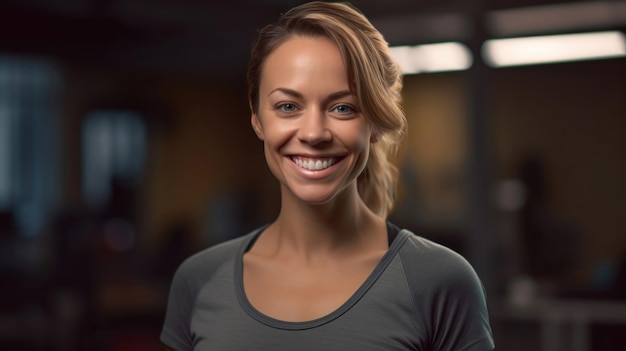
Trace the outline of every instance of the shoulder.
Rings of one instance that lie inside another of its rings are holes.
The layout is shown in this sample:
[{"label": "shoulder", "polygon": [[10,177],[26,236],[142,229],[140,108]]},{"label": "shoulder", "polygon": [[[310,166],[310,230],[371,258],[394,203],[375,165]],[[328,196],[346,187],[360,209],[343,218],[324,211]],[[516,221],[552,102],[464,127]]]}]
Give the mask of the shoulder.
[{"label": "shoulder", "polygon": [[477,274],[469,262],[460,254],[444,246],[409,232],[405,231],[406,240],[400,252],[402,262],[406,278],[410,288],[414,304],[432,338],[433,350],[492,350],[494,346],[489,320],[485,291]]},{"label": "shoulder", "polygon": [[407,278],[410,282],[424,286],[424,282],[428,283],[427,287],[436,288],[458,288],[462,289],[470,287],[482,289],[482,285],[474,269],[467,259],[460,254],[442,245],[413,233],[405,229],[403,231],[408,238],[400,252],[401,257],[404,265]]},{"label": "shoulder", "polygon": [[161,336],[161,340],[166,344],[180,350],[191,349],[193,344],[193,338],[190,325],[196,300],[199,292],[204,285],[210,282],[215,273],[222,267],[235,260],[239,252],[243,252],[247,243],[262,229],[260,228],[245,235],[210,247],[190,256],[179,265],[171,283],[166,314]]},{"label": "shoulder", "polygon": [[418,235],[408,230],[404,229],[401,231],[406,234],[407,239],[402,251],[404,258],[416,263],[427,264],[445,264],[446,267],[461,268],[466,268],[470,263],[460,254],[447,247]]},{"label": "shoulder", "polygon": [[174,277],[174,281],[185,281],[189,284],[199,283],[203,283],[210,279],[214,272],[225,263],[233,260],[244,247],[262,228],[258,229],[239,237],[220,243],[214,245],[192,255],[183,261],[178,268]]}]

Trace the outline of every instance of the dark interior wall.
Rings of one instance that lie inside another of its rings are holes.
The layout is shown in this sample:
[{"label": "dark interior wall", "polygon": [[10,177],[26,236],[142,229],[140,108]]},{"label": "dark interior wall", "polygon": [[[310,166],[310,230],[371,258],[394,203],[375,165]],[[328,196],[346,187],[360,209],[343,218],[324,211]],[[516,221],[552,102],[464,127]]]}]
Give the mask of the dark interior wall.
[{"label": "dark interior wall", "polygon": [[[222,239],[226,236],[237,236],[244,233],[210,233],[217,230],[213,221],[242,222],[255,221],[256,215],[245,213],[244,207],[254,206],[254,211],[260,216],[272,210],[277,196],[266,190],[274,184],[269,181],[269,173],[265,165],[262,144],[255,136],[250,125],[250,115],[244,90],[229,90],[207,82],[207,84],[165,83],[159,88],[158,95],[172,107],[172,122],[165,131],[154,138],[152,163],[149,167],[145,203],[148,225],[152,233],[159,235],[169,224],[178,220],[190,221],[194,233],[203,236],[210,235],[203,239],[206,243]],[[228,210],[221,206],[234,206],[233,211],[242,211],[240,218],[216,218],[218,212]],[[260,197],[265,198],[262,203],[257,202]]]},{"label": "dark interior wall", "polygon": [[65,86],[63,106],[64,126],[64,161],[65,207],[83,207],[81,188],[81,123],[90,112],[101,109],[129,109],[137,111],[145,118],[149,133],[149,146],[147,163],[143,178],[137,191],[140,195],[137,204],[140,215],[138,224],[142,229],[143,244],[148,247],[157,246],[169,228],[181,223],[188,227],[195,239],[205,244],[215,240],[209,219],[216,200],[237,198],[235,202],[248,195],[248,202],[256,206],[255,199],[262,197],[267,200],[258,210],[260,216],[271,211],[277,197],[267,190],[275,184],[268,182],[269,173],[264,162],[262,144],[257,139],[250,126],[246,93],[241,82],[227,83],[216,80],[140,74],[85,65],[67,64],[64,68],[64,82]]},{"label": "dark interior wall", "polygon": [[[626,80],[626,65],[623,59],[502,69],[493,73],[493,105],[491,111],[491,124],[498,174],[502,178],[519,177],[522,163],[525,159],[534,158],[541,162],[545,177],[545,202],[554,217],[581,235],[581,250],[573,263],[576,280],[589,281],[595,268],[606,262],[616,264],[626,249],[626,223],[623,214],[623,200],[626,196],[626,163],[623,158],[626,153]],[[553,246],[555,254],[568,244],[561,240],[563,247]]]},{"label": "dark interior wall", "polygon": [[[626,188],[622,182],[626,177],[626,119],[626,82],[619,77],[626,76],[626,66],[622,59],[537,66],[495,69],[486,69],[485,82],[488,123],[490,171],[494,188],[483,195],[494,199],[498,184],[508,180],[520,181],[525,188],[526,205],[512,213],[502,210],[494,203],[495,248],[497,256],[516,257],[517,262],[505,261],[518,266],[506,269],[511,272],[532,274],[570,287],[591,285],[603,265],[618,266],[626,250],[626,240],[622,201],[626,196]],[[466,239],[468,220],[467,184],[464,178],[469,150],[468,122],[471,117],[470,76],[464,72],[406,76],[403,93],[404,105],[409,122],[409,132],[406,149],[401,158],[401,167],[411,170],[401,178],[400,205],[395,211],[402,217],[411,219],[417,227],[436,233],[440,231]]]}]

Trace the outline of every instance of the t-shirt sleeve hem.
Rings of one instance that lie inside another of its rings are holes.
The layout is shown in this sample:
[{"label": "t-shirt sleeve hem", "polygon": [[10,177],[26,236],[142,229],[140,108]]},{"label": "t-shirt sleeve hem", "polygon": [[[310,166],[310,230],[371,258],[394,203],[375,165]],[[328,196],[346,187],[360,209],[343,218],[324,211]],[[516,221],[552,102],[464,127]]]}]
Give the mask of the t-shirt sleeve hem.
[{"label": "t-shirt sleeve hem", "polygon": [[167,331],[169,330],[165,329],[161,332],[160,338],[161,342],[173,350],[178,351],[182,351],[191,350],[191,348],[173,334]]},{"label": "t-shirt sleeve hem", "polygon": [[495,349],[495,345],[492,339],[493,338],[487,337],[489,336],[485,336],[473,342],[459,350],[460,351],[491,351]]}]

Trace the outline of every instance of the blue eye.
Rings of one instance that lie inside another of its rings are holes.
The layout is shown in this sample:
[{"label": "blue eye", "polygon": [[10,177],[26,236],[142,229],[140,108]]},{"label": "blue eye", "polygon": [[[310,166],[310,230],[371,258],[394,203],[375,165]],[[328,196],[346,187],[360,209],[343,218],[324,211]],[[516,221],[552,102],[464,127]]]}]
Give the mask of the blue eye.
[{"label": "blue eye", "polygon": [[356,110],[350,106],[346,105],[339,105],[334,108],[334,111],[340,114],[347,114],[352,113]]},{"label": "blue eye", "polygon": [[296,105],[295,105],[291,103],[284,103],[286,104],[282,104],[277,107],[280,111],[285,112],[292,112],[296,110],[297,109]]}]

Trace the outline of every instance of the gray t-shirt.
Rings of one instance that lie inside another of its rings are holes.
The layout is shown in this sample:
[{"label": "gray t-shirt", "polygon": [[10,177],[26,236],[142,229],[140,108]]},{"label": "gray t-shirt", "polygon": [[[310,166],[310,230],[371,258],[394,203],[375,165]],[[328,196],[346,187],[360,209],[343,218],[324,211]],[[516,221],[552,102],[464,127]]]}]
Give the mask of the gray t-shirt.
[{"label": "gray t-shirt", "polygon": [[177,351],[190,350],[224,351],[235,350],[316,350],[366,351],[370,350],[473,351],[493,350],[494,346],[482,284],[469,263],[460,255],[442,246],[405,230],[399,231],[386,253],[371,274],[353,296],[335,311],[319,319],[303,322],[285,322],[268,317],[254,308],[246,298],[243,285],[243,256],[265,227],[261,227],[246,235],[217,245],[195,254],[182,263],[175,275],[171,287],[167,311],[161,337],[162,342]]}]

